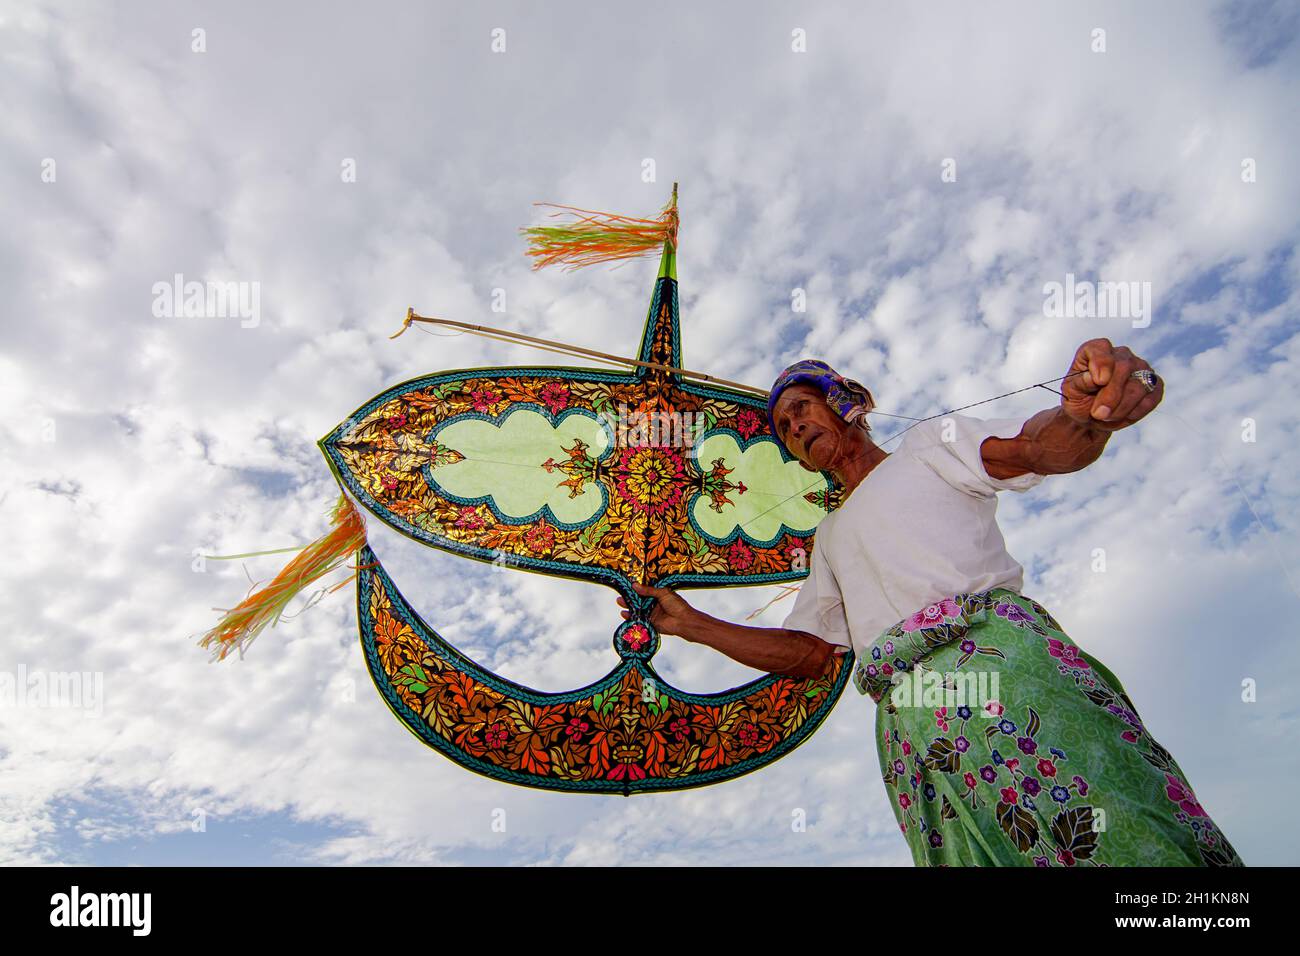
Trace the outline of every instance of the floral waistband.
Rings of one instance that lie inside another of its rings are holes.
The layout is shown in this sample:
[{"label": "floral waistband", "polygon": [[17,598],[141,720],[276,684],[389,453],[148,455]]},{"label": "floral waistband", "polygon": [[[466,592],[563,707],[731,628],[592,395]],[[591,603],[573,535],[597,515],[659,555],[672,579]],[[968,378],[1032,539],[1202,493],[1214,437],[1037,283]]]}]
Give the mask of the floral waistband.
[{"label": "floral waistband", "polygon": [[[893,685],[895,674],[912,670],[916,663],[940,647],[962,639],[973,625],[986,619],[989,611],[1013,623],[1034,625],[1036,619],[1016,601],[1027,602],[1038,611],[1049,626],[1057,627],[1055,621],[1035,602],[1006,588],[996,587],[984,591],[958,593],[928,606],[884,631],[863,654],[858,655],[852,678],[859,692],[879,702]],[[980,649],[972,646],[961,659],[961,664]]]}]

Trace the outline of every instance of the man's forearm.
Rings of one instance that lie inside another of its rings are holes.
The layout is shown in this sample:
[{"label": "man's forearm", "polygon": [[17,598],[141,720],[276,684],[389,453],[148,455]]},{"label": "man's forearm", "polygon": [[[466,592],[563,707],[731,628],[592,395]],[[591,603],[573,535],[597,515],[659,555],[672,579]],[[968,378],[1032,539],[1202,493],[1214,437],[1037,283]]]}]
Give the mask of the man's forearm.
[{"label": "man's forearm", "polygon": [[700,612],[696,624],[683,637],[692,642],[712,647],[740,663],[771,673],[801,677],[820,677],[824,671],[835,646],[809,633],[781,628],[750,627],[721,620]]},{"label": "man's forearm", "polygon": [[1081,470],[1101,456],[1111,432],[1098,430],[1072,420],[1059,406],[1039,412],[1025,422],[1019,436],[1010,439],[988,438],[982,443],[981,454],[987,473],[995,479],[1006,479],[1030,472],[1043,475],[1064,474]]}]

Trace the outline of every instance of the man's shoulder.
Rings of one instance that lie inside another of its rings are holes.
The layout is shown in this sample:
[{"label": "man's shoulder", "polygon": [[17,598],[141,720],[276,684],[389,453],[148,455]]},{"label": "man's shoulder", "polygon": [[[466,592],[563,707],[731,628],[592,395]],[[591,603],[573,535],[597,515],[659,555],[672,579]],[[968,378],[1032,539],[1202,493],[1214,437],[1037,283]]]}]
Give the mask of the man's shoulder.
[{"label": "man's shoulder", "polygon": [[940,442],[949,445],[977,436],[987,437],[990,427],[990,422],[974,416],[954,412],[950,412],[921,421],[909,429],[900,442],[899,449],[906,448],[913,451],[931,448]]},{"label": "man's shoulder", "polygon": [[826,534],[833,526],[834,520],[844,506],[845,498],[837,507],[829,512],[820,520],[815,529],[813,535],[813,546],[816,547],[817,542],[827,540]]},{"label": "man's shoulder", "polygon": [[902,436],[895,451],[903,453],[903,457],[910,457],[915,456],[917,452],[932,446],[940,438],[941,416],[919,421],[908,428]]}]

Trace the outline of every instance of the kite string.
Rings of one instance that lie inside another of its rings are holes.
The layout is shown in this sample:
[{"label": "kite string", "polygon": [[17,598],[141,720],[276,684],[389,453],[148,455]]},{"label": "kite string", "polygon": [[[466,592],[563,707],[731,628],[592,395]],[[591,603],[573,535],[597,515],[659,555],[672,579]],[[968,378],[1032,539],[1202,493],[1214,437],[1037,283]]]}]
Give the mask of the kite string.
[{"label": "kite string", "polygon": [[[1047,388],[1050,384],[1083,373],[1084,369],[1060,377],[1031,385],[1009,392],[920,419],[912,419],[913,424],[892,436],[880,442],[880,446],[897,439],[913,428],[925,422],[967,409],[1039,387]],[[772,507],[739,526],[745,528],[762,517],[791,500],[817,488],[826,482],[823,478],[798,491],[779,502]],[[908,416],[891,415],[890,417],[908,418]],[[868,414],[887,414],[873,411]],[[1053,389],[1046,389],[1061,395]]]}]

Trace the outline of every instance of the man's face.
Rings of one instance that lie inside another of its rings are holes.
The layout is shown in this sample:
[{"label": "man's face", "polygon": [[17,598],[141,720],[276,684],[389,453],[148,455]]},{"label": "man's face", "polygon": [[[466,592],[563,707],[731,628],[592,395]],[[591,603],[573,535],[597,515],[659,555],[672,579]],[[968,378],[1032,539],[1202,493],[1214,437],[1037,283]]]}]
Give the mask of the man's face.
[{"label": "man's face", "polygon": [[828,470],[846,441],[849,425],[829,407],[822,391],[811,385],[800,383],[783,390],[773,411],[773,415],[778,437],[807,470]]}]

